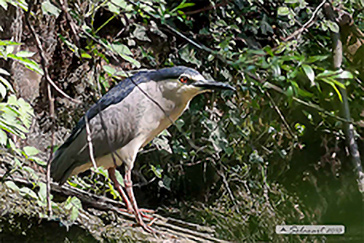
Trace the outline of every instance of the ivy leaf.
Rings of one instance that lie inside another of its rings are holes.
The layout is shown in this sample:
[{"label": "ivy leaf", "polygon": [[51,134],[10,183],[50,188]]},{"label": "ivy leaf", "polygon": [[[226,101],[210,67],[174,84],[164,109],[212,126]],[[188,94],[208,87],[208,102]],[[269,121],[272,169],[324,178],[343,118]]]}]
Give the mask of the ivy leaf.
[{"label": "ivy leaf", "polygon": [[156,167],[154,165],[150,165],[151,169],[158,178],[160,179],[162,178],[162,174],[163,170],[158,164]]},{"label": "ivy leaf", "polygon": [[332,21],[327,21],[326,23],[328,28],[333,32],[335,33],[339,33],[340,29],[337,23],[336,23]]},{"label": "ivy leaf", "polygon": [[282,16],[286,16],[289,15],[290,12],[288,7],[279,7],[278,10],[278,15]]}]

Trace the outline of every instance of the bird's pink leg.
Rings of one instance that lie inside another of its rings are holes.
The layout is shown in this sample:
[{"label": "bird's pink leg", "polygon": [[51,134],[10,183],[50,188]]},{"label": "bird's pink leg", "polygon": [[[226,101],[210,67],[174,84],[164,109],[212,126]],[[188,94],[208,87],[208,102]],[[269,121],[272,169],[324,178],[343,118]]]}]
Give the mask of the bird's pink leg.
[{"label": "bird's pink leg", "polygon": [[134,214],[138,223],[148,232],[150,233],[154,233],[154,230],[148,225],[143,221],[142,216],[145,217],[142,213],[143,210],[140,210],[137,205],[137,204],[133,191],[131,176],[131,170],[129,169],[127,169],[125,176],[125,181],[124,181],[126,189],[126,191],[129,197],[131,203],[134,210]]},{"label": "bird's pink leg", "polygon": [[[112,181],[114,184],[114,186],[121,195],[125,204],[126,204],[127,210],[125,210],[129,213],[133,214],[134,212],[133,206],[132,205],[128,197],[124,191],[122,187],[117,180],[115,174],[115,169],[114,167],[108,169],[109,176]],[[154,210],[148,209],[139,209],[139,210],[142,214],[143,217],[151,220],[155,219],[151,216],[145,214],[143,213],[147,213],[151,214],[155,212]]]},{"label": "bird's pink leg", "polygon": [[113,181],[114,185],[114,186],[121,195],[125,204],[126,204],[127,210],[128,212],[133,213],[134,210],[133,209],[132,204],[131,204],[129,199],[119,183],[116,178],[115,173],[115,168],[113,167],[108,169],[108,173],[111,180]]}]

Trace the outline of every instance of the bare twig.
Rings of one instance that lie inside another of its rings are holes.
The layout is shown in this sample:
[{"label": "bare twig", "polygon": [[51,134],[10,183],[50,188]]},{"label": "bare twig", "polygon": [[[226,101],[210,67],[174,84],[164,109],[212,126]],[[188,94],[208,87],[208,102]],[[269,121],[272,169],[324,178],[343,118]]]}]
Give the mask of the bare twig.
[{"label": "bare twig", "polygon": [[[215,168],[217,173],[218,173],[222,180],[225,188],[227,191],[231,201],[232,201],[235,206],[235,209],[237,213],[241,213],[240,212],[238,205],[234,196],[230,188],[229,184],[223,171],[219,170],[216,163],[213,159],[210,159],[212,163],[212,164]],[[225,169],[222,163],[220,163],[220,164],[226,172],[227,171],[226,167]]]},{"label": "bare twig", "polygon": [[268,98],[270,101],[274,109],[282,121],[287,130],[294,140],[297,140],[297,136],[294,134],[286,120],[282,113],[271,96],[269,92],[270,91],[265,91],[267,92],[263,92]]},{"label": "bare twig", "polygon": [[292,39],[298,35],[299,35],[304,31],[311,27],[313,24],[315,19],[318,12],[323,6],[326,2],[326,0],[323,0],[317,7],[312,14],[311,18],[299,29],[297,30],[292,34],[286,38],[285,37],[284,41],[288,41]]},{"label": "bare twig", "polygon": [[47,83],[47,89],[49,101],[50,110],[51,126],[51,142],[49,159],[47,162],[46,178],[47,206],[50,217],[52,214],[51,202],[50,195],[50,180],[51,180],[50,176],[50,172],[51,164],[53,153],[54,144],[55,128],[54,130],[55,122],[54,103],[54,99],[52,95],[52,92],[51,87],[49,83]]},{"label": "bare twig", "polygon": [[[355,140],[355,132],[353,124],[351,121],[351,117],[348,99],[347,93],[346,89],[339,87],[340,92],[342,96],[342,100],[341,107],[344,118],[349,122],[344,122],[344,131],[347,143],[350,151],[352,162],[358,174],[358,184],[359,190],[362,194],[364,200],[364,176],[363,169],[361,163],[360,155],[357,144]],[[335,70],[340,70],[342,65],[343,51],[342,43],[340,37],[340,32],[336,33],[332,32],[333,48],[333,66]],[[330,21],[336,22],[335,13],[331,4],[327,3],[324,5],[325,14]],[[344,80],[338,79],[340,82],[344,83]]]},{"label": "bare twig", "polygon": [[97,165],[94,156],[93,147],[91,133],[89,125],[88,115],[86,112],[85,117],[85,124],[87,136],[87,141],[89,149],[89,153],[90,159],[96,171],[97,168]]}]

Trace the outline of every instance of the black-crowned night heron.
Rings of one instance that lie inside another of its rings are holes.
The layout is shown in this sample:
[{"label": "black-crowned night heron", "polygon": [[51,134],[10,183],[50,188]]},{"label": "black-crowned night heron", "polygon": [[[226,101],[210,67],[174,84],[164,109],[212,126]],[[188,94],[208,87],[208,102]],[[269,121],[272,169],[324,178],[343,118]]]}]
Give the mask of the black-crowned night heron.
[{"label": "black-crowned night heron", "polygon": [[[131,176],[131,172],[138,151],[161,132],[172,124],[187,108],[192,98],[198,94],[215,89],[235,90],[230,85],[205,79],[199,72],[191,68],[179,66],[150,71],[142,71],[123,81],[113,88],[88,110],[84,117],[80,120],[65,143],[57,150],[51,163],[51,177],[62,185],[70,176],[83,172],[93,166],[89,149],[88,137],[91,137],[93,156],[97,165],[108,169],[110,179],[113,181],[115,187],[124,199],[128,211],[134,213],[137,221],[143,228],[150,232],[151,228],[144,223],[142,217],[145,216],[138,207],[133,193]],[[125,176],[124,181],[126,194],[115,177],[115,167],[125,164]],[[89,128],[89,134],[86,129]]]}]

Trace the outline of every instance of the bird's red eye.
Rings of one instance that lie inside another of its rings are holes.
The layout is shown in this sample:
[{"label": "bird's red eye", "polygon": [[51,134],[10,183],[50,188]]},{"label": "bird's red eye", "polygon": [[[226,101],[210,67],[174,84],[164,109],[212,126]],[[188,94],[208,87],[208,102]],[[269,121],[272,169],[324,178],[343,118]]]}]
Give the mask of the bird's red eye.
[{"label": "bird's red eye", "polygon": [[180,78],[180,82],[187,84],[189,80],[188,77],[184,76],[183,76],[181,77]]}]

